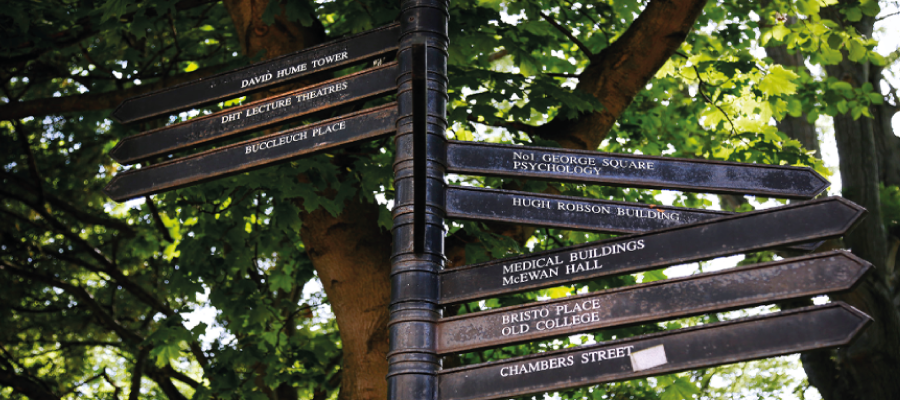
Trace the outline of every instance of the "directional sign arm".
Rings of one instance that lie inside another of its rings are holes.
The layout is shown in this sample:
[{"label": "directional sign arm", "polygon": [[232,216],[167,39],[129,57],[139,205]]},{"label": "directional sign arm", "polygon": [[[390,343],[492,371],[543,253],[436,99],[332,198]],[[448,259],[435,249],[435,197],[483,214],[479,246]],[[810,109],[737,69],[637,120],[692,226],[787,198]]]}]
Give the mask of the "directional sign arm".
[{"label": "directional sign arm", "polygon": [[[841,197],[832,197],[763,210],[737,214],[715,220],[673,227],[661,230],[617,238],[446,270],[441,273],[442,305],[537,289],[606,276],[643,271],[736,254],[819,240],[843,235],[857,223],[865,213],[865,209]],[[585,263],[593,265],[595,259],[603,268],[589,268]],[[556,273],[550,273],[549,267],[558,268]]]},{"label": "directional sign arm", "polygon": [[727,212],[609,201],[577,197],[504,190],[451,186],[446,189],[447,216],[451,218],[486,220],[592,231],[631,233],[658,229],[718,218],[733,214]]},{"label": "directional sign arm", "polygon": [[316,73],[368,60],[380,55],[396,51],[400,28],[398,23],[374,29],[361,34],[340,39],[252,65],[126,100],[113,113],[113,118],[122,123],[126,123],[240,96]]},{"label": "directional sign arm", "polygon": [[679,190],[731,194],[747,194],[776,197],[809,199],[815,197],[831,184],[811,168],[660,157],[625,154],[604,153],[593,151],[450,141],[447,152],[448,172],[478,175],[504,176],[603,184],[616,186]]},{"label": "directional sign arm", "polygon": [[385,105],[313,124],[303,126],[166,162],[139,169],[134,169],[116,175],[104,190],[114,200],[120,202],[132,198],[163,192],[209,180],[248,171],[286,161],[302,156],[386,135],[395,131],[396,103]]},{"label": "directional sign arm", "polygon": [[281,94],[265,99],[229,108],[217,113],[192,119],[181,123],[156,129],[125,138],[113,148],[110,154],[115,160],[123,164],[130,164],[141,160],[229,137],[238,134],[285,122],[291,119],[328,109],[336,106],[391,93],[396,90],[397,63],[386,64],[386,65]]},{"label": "directional sign arm", "polygon": [[[734,269],[625,287],[560,299],[504,308],[443,319],[439,321],[437,332],[438,353],[442,354],[508,345],[532,340],[633,324],[667,320],[716,311],[724,311],[797,298],[848,290],[872,267],[869,263],[844,251],[834,251]],[[602,264],[595,260],[587,267],[602,268]]]},{"label": "directional sign arm", "polygon": [[848,345],[871,321],[870,317],[842,302],[793,310],[763,316],[707,325],[557,351],[444,370],[439,375],[439,400],[483,400],[507,398],[671,373],[813,350]]}]

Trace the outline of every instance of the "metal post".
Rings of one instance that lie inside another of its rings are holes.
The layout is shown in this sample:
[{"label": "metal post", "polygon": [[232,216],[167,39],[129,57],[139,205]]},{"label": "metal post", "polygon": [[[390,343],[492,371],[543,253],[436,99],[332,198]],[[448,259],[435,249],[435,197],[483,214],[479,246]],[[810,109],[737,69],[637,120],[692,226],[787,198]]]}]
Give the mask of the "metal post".
[{"label": "metal post", "polygon": [[447,25],[449,16],[447,0],[401,0],[401,35],[398,56],[400,67],[398,79],[398,114],[394,170],[396,195],[393,213],[392,293],[391,300],[389,369],[388,378],[388,399],[393,400],[435,400],[437,396],[436,374],[440,366],[436,350],[436,323],[440,315],[438,281],[437,274],[445,264],[444,247],[444,174],[446,163],[446,105],[448,100],[446,75],[448,38]]}]

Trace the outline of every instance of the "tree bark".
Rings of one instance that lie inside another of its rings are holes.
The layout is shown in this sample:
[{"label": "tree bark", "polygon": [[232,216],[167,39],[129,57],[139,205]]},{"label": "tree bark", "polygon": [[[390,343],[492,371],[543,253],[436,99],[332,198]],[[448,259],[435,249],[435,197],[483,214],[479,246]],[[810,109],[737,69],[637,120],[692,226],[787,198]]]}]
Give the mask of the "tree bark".
[{"label": "tree bark", "polygon": [[384,399],[387,393],[387,372],[388,332],[387,323],[389,319],[391,235],[377,225],[379,209],[377,204],[358,203],[359,200],[348,200],[342,213],[336,218],[321,208],[311,213],[301,215],[302,223],[301,236],[331,304],[340,332],[344,359],[342,369],[340,399]]},{"label": "tree bark", "polygon": [[707,0],[686,0],[664,1],[656,0],[649,2],[644,10],[623,35],[614,43],[592,58],[590,64],[581,74],[576,89],[595,97],[603,106],[602,110],[581,116],[573,120],[567,120],[560,117],[538,128],[538,136],[555,141],[565,148],[596,150],[620,115],[684,41],[706,4]]},{"label": "tree bark", "polygon": [[[377,225],[379,208],[377,204],[362,203],[361,198],[357,197],[347,202],[342,213],[337,218],[321,208],[311,213],[301,212],[302,199],[296,199],[303,224],[300,234],[309,256],[327,295],[339,327],[343,352],[340,399],[383,399],[388,391],[386,382],[388,341],[387,321],[389,316],[391,235]],[[322,25],[317,22],[309,27],[287,20],[282,13],[276,15],[274,24],[268,26],[260,20],[269,3],[249,0],[226,0],[225,4],[232,18],[245,55],[252,57],[263,52],[266,59],[297,51],[327,41]],[[288,387],[279,387],[274,391],[281,400],[290,392],[295,399],[298,393]],[[282,85],[257,96],[264,98],[287,89]],[[300,86],[308,83],[301,80],[291,86]]]},{"label": "tree bark", "polygon": [[[880,120],[863,117],[855,120],[849,114],[834,116],[834,122],[843,188],[843,196],[867,208],[869,214],[857,228],[845,236],[845,243],[857,255],[871,262],[875,268],[856,289],[849,293],[834,295],[834,299],[845,301],[873,317],[874,322],[852,345],[835,351],[831,357],[818,353],[805,354],[802,358],[810,383],[817,387],[825,400],[900,399],[900,380],[895,379],[900,362],[900,314],[892,302],[890,273],[887,269],[888,239],[882,220],[879,186],[882,182],[880,153],[885,150],[879,148],[878,135]],[[837,65],[825,67],[829,75],[858,87],[873,79],[871,66],[867,63],[852,63],[845,55],[844,61]],[[874,17],[864,17],[852,26],[863,36],[871,36]],[[835,8],[823,10],[823,17],[849,24]]]}]

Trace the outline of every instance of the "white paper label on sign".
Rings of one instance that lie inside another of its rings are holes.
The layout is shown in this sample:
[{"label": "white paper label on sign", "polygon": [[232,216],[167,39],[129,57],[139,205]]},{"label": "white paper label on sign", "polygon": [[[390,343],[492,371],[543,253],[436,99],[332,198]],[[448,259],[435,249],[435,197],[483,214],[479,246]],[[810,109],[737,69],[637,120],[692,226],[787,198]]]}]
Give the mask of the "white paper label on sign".
[{"label": "white paper label on sign", "polygon": [[662,365],[667,364],[667,360],[664,348],[664,345],[659,345],[635,352],[630,355],[633,369],[634,372],[650,369]]}]

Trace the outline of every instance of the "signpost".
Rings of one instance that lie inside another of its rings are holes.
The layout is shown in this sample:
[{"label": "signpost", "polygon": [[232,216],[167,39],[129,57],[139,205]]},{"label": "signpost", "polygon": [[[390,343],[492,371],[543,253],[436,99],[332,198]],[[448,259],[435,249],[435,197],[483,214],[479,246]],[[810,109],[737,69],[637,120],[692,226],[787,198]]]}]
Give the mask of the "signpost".
[{"label": "signpost", "polygon": [[[548,301],[534,303],[442,319],[438,324],[437,335],[438,352],[442,354],[513,344],[532,340],[632,324],[675,319],[708,312],[736,309],[801,297],[807,297],[850,289],[871,267],[869,263],[846,252],[836,251],[681,278],[659,281]],[[589,267],[603,268],[601,263],[588,263]],[[577,263],[570,263],[565,269],[579,268]]]},{"label": "signpost", "polygon": [[390,104],[264,136],[139,169],[135,169],[116,175],[104,190],[111,199],[121,202],[131,198],[144,196],[191,185],[208,180],[267,166],[302,156],[338,147],[359,141],[384,136],[394,132],[397,113],[396,104]]},{"label": "signpost", "polygon": [[126,138],[113,148],[110,154],[117,162],[128,164],[205,143],[226,138],[237,134],[287,121],[294,118],[331,108],[340,105],[389,93],[396,88],[394,81],[398,73],[396,62],[281,94],[273,97],[226,109],[218,113],[196,118],[177,124],[156,129]]},{"label": "signpost", "polygon": [[[842,235],[851,229],[865,213],[865,209],[843,198],[831,197],[776,208],[737,214],[719,219],[547,251],[446,270],[441,273],[441,304],[448,304],[566,284],[572,282],[617,274],[638,272],[747,252],[763,250],[795,243],[814,241]],[[557,268],[558,273],[549,273],[547,267]]]},{"label": "signpost", "polygon": [[811,168],[767,165],[622,154],[603,153],[591,151],[450,141],[447,150],[447,172],[462,174],[504,176],[602,184],[615,186],[692,191],[731,194],[747,194],[785,198],[810,199],[821,193],[829,186],[829,182]]},{"label": "signpost", "polygon": [[837,302],[826,305],[782,312],[759,317],[706,325],[620,340],[445,370],[439,374],[439,400],[483,400],[507,398],[615,381],[620,381],[800,352],[846,345],[872,321],[868,316],[843,303]]},{"label": "signpost", "polygon": [[[807,244],[846,233],[865,213],[864,209],[842,198],[826,198],[741,214],[523,192],[445,185],[445,173],[488,175],[649,188],[809,199],[821,193],[830,183],[809,168],[732,163],[519,146],[447,142],[448,0],[401,0],[400,22],[254,65],[125,101],[113,114],[120,122],[131,122],[250,93],[302,77],[379,58],[397,61],[126,138],[110,152],[123,165],[151,159],[304,117],[325,118],[320,111],[396,92],[396,102],[296,127],[120,173],[104,189],[113,200],[120,201],[183,187],[395,133],[393,236],[388,366],[389,400],[499,399],[673,372],[847,344],[871,319],[848,305],[838,303],[493,362],[442,370],[439,356],[606,328],[658,321],[850,289],[871,266],[846,252],[822,253],[719,272],[661,281],[442,319],[443,306],[609,276],[632,273],[745,252]],[[638,234],[445,270],[444,217],[518,223],[568,229]]]},{"label": "signpost", "polygon": [[580,230],[625,233],[641,232],[692,223],[717,219],[732,214],[727,212],[652,205],[581,198],[577,197],[525,192],[467,187],[451,186],[446,189],[447,213],[448,218],[471,219],[517,223]]},{"label": "signpost", "polygon": [[369,60],[382,55],[389,55],[397,50],[399,31],[399,24],[393,24],[356,35],[336,40],[249,66],[126,100],[113,113],[113,118],[122,123],[126,123],[240,96],[313,74]]}]

